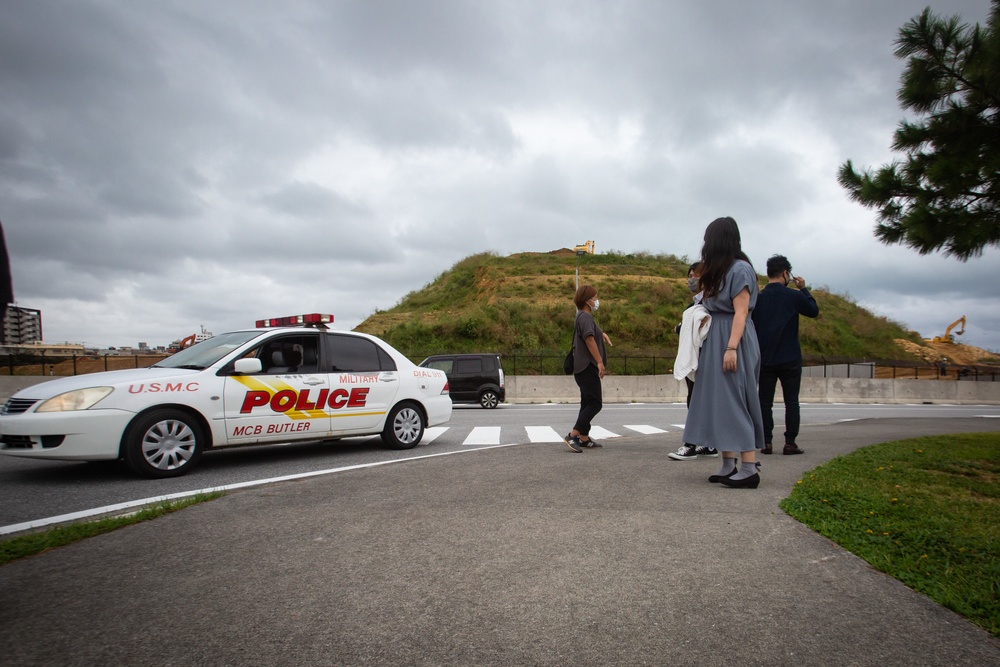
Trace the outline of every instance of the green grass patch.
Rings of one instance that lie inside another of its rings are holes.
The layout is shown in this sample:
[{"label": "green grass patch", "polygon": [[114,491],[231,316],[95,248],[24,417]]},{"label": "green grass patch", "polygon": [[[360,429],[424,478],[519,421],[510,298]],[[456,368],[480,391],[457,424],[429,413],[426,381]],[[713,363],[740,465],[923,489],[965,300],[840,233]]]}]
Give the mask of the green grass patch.
[{"label": "green grass patch", "polygon": [[174,501],[166,501],[149,506],[131,514],[100,519],[95,521],[54,527],[42,532],[19,536],[0,541],[0,565],[25,557],[70,544],[80,540],[110,532],[119,528],[150,520],[192,505],[222,497],[223,491],[195,495]]},{"label": "green grass patch", "polygon": [[805,474],[781,506],[787,513],[884,572],[1000,637],[1000,433],[924,437],[869,446],[827,463]]}]

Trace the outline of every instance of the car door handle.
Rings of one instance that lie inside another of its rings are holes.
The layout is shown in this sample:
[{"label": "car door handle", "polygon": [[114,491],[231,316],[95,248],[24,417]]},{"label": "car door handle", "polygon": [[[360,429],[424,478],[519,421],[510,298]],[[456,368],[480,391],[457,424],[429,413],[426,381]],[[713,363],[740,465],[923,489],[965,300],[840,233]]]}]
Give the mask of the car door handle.
[{"label": "car door handle", "polygon": [[327,382],[323,379],[317,378],[311,378],[313,377],[303,380],[303,383],[307,385],[314,386],[324,384]]},{"label": "car door handle", "polygon": [[397,378],[393,377],[390,377],[386,378],[379,378],[380,382],[395,382]]}]

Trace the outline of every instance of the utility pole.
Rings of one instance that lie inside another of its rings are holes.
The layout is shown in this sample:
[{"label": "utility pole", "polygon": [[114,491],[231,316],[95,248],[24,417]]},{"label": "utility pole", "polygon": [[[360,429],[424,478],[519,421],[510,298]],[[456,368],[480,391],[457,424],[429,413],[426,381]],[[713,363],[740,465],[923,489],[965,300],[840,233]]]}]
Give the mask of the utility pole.
[{"label": "utility pole", "polygon": [[576,277],[576,289],[579,289],[579,265],[580,257],[586,254],[593,254],[594,252],[595,244],[593,240],[588,240],[583,244],[574,246],[576,257],[576,269],[575,273]]}]

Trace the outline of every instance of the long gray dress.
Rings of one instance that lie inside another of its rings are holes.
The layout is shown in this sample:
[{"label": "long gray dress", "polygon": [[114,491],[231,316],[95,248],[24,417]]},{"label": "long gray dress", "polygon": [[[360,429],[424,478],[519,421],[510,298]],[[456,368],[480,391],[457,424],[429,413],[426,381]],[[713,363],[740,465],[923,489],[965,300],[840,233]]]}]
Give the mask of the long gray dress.
[{"label": "long gray dress", "polygon": [[749,263],[738,259],[729,269],[719,294],[701,302],[712,316],[710,329],[700,351],[698,368],[684,431],[683,442],[696,445],[702,445],[724,451],[742,452],[762,448],[764,443],[762,416],[757,389],[760,366],[760,351],[755,329],[748,312],[745,329],[737,349],[737,371],[728,373],[723,370],[723,358],[732,331],[734,311],[733,298],[744,288],[750,288],[749,312],[753,312],[758,294],[757,274]]}]

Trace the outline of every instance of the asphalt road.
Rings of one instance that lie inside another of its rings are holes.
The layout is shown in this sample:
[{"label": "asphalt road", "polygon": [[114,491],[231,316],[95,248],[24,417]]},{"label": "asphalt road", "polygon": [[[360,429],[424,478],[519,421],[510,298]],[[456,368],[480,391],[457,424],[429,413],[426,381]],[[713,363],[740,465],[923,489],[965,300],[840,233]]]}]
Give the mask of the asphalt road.
[{"label": "asphalt road", "polygon": [[735,490],[706,482],[718,461],[672,462],[665,454],[680,436],[624,435],[578,455],[559,443],[455,449],[464,452],[244,489],[173,514],[0,567],[0,649],[5,667],[36,665],[408,665],[611,665],[933,667],[1000,667],[1000,642],[960,617],[819,536],[781,511],[778,504],[808,469],[862,446],[911,436],[1000,430],[997,418],[928,416],[812,423],[803,430],[804,456],[766,456],[759,490]]},{"label": "asphalt road", "polygon": [[[573,423],[579,406],[568,404],[541,404],[537,405],[504,405],[495,410],[484,410],[476,406],[456,406],[451,422],[428,433],[420,446],[412,450],[396,451],[385,449],[377,437],[231,449],[208,453],[191,473],[179,478],[160,480],[138,479],[122,463],[82,463],[34,460],[0,456],[0,536],[108,508],[119,509],[124,505],[206,489],[228,488],[303,475],[443,453],[460,452],[491,445],[557,442]],[[608,404],[595,422],[605,439],[636,436],[669,450],[678,448],[686,411],[684,404]],[[802,428],[857,419],[933,419],[975,417],[1000,418],[1000,406],[900,405],[850,405],[806,404],[802,406]],[[775,409],[776,434],[784,427],[782,409]],[[808,433],[799,439],[808,447]]]}]

